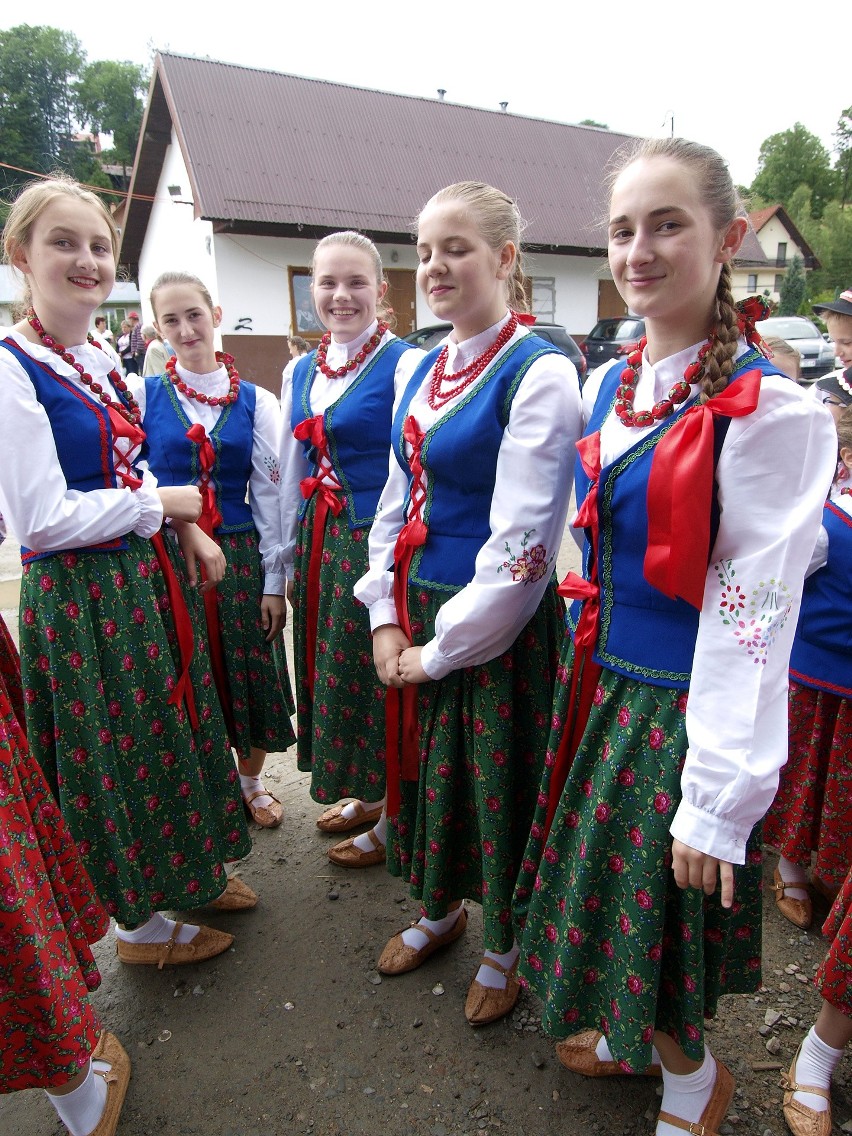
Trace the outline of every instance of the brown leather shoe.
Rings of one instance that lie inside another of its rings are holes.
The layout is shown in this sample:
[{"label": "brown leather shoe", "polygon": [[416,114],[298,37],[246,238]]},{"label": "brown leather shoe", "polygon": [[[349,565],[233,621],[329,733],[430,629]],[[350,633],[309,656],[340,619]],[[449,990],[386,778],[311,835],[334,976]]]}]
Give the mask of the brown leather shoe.
[{"label": "brown leather shoe", "polygon": [[507,985],[502,989],[483,986],[475,976],[469,987],[465,1004],[465,1015],[468,1022],[473,1026],[488,1024],[503,1017],[513,1009],[519,996],[520,985],[516,977],[517,962],[509,969],[504,968],[498,961],[483,957],[480,965],[487,965],[505,976]]},{"label": "brown leather shoe", "polygon": [[777,907],[781,914],[796,927],[806,930],[811,927],[813,920],[812,904],[809,896],[804,900],[788,897],[784,894],[786,889],[791,888],[806,890],[807,884],[793,884],[784,882],[776,865],[773,876],[774,881],[773,887]]},{"label": "brown leather shoe", "polygon": [[373,830],[369,830],[366,835],[373,845],[373,851],[364,852],[354,844],[356,837],[350,837],[328,849],[327,856],[331,862],[346,868],[365,868],[384,862],[386,858],[386,852],[385,845],[378,840]]},{"label": "brown leather shoe", "polygon": [[[801,1048],[800,1044],[789,1070],[781,1075],[781,1085],[784,1090],[783,1103],[783,1111],[787,1124],[794,1136],[831,1136],[832,1126],[832,1115],[829,1091],[820,1087],[797,1084],[795,1069]],[[796,1091],[810,1093],[828,1100],[829,1104],[826,1110],[819,1112],[794,1099],[794,1095]]]},{"label": "brown leather shoe", "polygon": [[[380,819],[383,809],[382,805],[366,810],[360,800],[346,802],[340,802],[325,810],[316,820],[316,826],[322,831],[332,833],[344,833],[356,828],[374,824]],[[355,809],[355,815],[350,818],[343,817],[343,811],[351,803]]]},{"label": "brown leather shoe", "polygon": [[418,968],[432,953],[458,939],[465,931],[467,924],[466,912],[463,907],[452,928],[442,935],[437,935],[429,929],[416,921],[411,922],[410,927],[415,927],[426,936],[427,942],[419,951],[406,945],[402,938],[405,928],[393,936],[386,945],[378,961],[377,968],[380,973],[387,975],[399,975]]},{"label": "brown leather shoe", "polygon": [[229,876],[224,892],[216,899],[205,906],[209,909],[224,912],[234,912],[248,910],[255,907],[258,901],[258,896],[246,883],[236,876]]},{"label": "brown leather shoe", "polygon": [[116,942],[117,955],[120,961],[129,965],[157,965],[158,969],[162,969],[164,965],[183,965],[201,962],[220,954],[229,948],[234,940],[234,936],[206,926],[201,926],[192,941],[188,943],[177,943],[176,937],[184,923],[178,922],[168,941],[156,943],[129,943],[117,937]]},{"label": "brown leather shoe", "polygon": [[[283,805],[267,789],[262,789],[255,792],[248,797],[243,798],[244,805],[252,820],[262,828],[274,828],[280,826],[283,820]],[[257,798],[262,796],[271,797],[272,804],[265,806],[254,806],[252,802]]]},{"label": "brown leather shoe", "polygon": [[698,1122],[688,1122],[661,1109],[658,1119],[672,1126],[697,1136],[718,1136],[717,1128],[723,1122],[734,1093],[734,1080],[730,1072],[724,1064],[714,1058],[716,1069],[716,1079],[710,1099]]},{"label": "brown leather shoe", "polygon": [[[559,1042],[556,1047],[556,1054],[561,1063],[571,1071],[587,1077],[605,1077],[619,1075],[628,1075],[615,1060],[602,1060],[597,1057],[596,1050],[597,1045],[603,1035],[600,1031],[588,1029]],[[661,1066],[653,1064],[637,1075],[661,1077]]]},{"label": "brown leather shoe", "polygon": [[104,1031],[101,1035],[96,1048],[92,1054],[92,1060],[110,1064],[110,1069],[106,1071],[93,1070],[95,1076],[100,1076],[107,1084],[107,1094],[103,1112],[100,1120],[90,1136],[114,1136],[131,1074],[131,1063],[128,1055],[114,1034]]}]

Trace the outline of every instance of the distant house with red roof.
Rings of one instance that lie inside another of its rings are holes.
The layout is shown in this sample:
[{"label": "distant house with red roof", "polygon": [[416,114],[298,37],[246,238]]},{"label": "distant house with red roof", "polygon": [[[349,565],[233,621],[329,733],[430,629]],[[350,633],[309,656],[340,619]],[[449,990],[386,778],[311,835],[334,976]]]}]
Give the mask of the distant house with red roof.
[{"label": "distant house with red roof", "polygon": [[765,264],[738,262],[734,272],[733,290],[736,300],[748,295],[768,293],[773,301],[778,302],[783,281],[792,259],[797,255],[801,258],[805,272],[822,267],[814,252],[793,222],[782,205],[777,204],[749,213],[749,220],[765,257]]},{"label": "distant house with red roof", "polygon": [[[415,288],[414,218],[431,195],[443,186],[466,178],[497,184],[517,201],[527,225],[524,235],[534,310],[540,318],[564,324],[573,335],[585,336],[600,316],[625,314],[605,263],[603,172],[616,150],[631,139],[626,135],[427,99],[386,93],[163,52],[156,56],[127,205],[121,210],[122,261],[140,284],[145,319],[152,315],[146,297],[158,273],[172,269],[190,270],[202,278],[223,309],[222,345],[237,356],[242,374],[275,390],[287,355],[286,336],[295,332],[315,339],[319,333],[309,296],[309,266],[315,241],[329,232],[351,227],[366,233],[379,245],[401,334],[436,321]],[[762,250],[750,233],[747,261],[766,266]]]}]

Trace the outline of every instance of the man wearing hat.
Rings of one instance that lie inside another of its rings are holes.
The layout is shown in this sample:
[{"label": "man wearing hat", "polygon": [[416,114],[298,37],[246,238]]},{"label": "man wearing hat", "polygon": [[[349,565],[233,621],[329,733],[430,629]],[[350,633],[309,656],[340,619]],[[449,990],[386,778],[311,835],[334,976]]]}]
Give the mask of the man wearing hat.
[{"label": "man wearing hat", "polygon": [[140,374],[142,373],[146,349],[146,345],[142,332],[139,313],[135,311],[131,311],[127,317],[131,325],[130,342],[130,347],[135,366],[135,373]]}]

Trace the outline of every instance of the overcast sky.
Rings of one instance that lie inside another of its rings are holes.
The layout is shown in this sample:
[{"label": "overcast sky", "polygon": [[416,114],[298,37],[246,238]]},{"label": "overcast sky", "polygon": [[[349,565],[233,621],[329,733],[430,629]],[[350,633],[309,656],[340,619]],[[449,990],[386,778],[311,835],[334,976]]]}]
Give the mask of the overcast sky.
[{"label": "overcast sky", "polygon": [[150,63],[153,51],[159,49],[432,99],[444,87],[449,101],[496,109],[505,100],[511,113],[571,123],[590,118],[620,132],[652,136],[674,132],[713,146],[728,160],[735,182],[748,185],[754,177],[761,141],[800,122],[830,149],[838,116],[852,101],[848,62],[849,7],[835,0],[814,7],[761,4],[610,0],[605,4],[550,0],[528,5],[458,0],[453,4],[340,2],[336,0],[296,3],[157,0],[123,7],[100,3],[41,0],[30,15],[0,16],[0,30],[26,22],[65,28],[78,36],[89,58]]}]

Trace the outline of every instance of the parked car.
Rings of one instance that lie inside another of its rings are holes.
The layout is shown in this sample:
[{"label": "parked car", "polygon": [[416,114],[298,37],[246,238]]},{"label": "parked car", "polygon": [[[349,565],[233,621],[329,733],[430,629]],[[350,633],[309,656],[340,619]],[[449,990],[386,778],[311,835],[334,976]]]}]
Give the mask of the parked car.
[{"label": "parked car", "polygon": [[[563,325],[537,322],[530,328],[535,334],[551,343],[570,359],[577,370],[582,385],[587,369],[585,356]],[[426,351],[433,349],[450,332],[452,325],[448,323],[441,323],[420,329],[404,337],[404,340]]]},{"label": "parked car", "polygon": [[835,368],[834,349],[832,343],[826,341],[812,320],[799,316],[776,316],[757,322],[756,328],[763,337],[776,336],[787,341],[801,353],[801,375],[799,382],[804,385],[809,385]]},{"label": "parked car", "polygon": [[629,316],[617,318],[607,318],[598,321],[584,341],[583,350],[590,370],[606,362],[626,355],[645,333],[644,319]]}]

